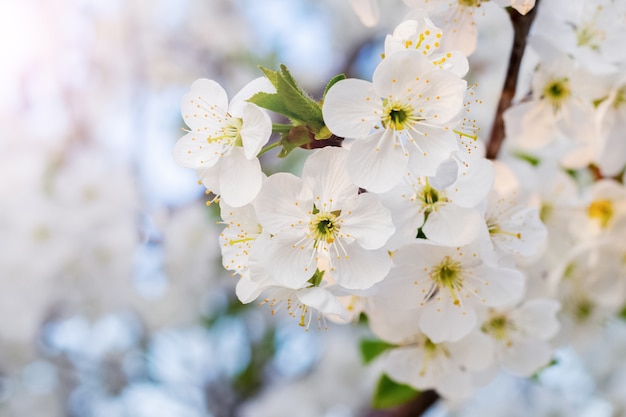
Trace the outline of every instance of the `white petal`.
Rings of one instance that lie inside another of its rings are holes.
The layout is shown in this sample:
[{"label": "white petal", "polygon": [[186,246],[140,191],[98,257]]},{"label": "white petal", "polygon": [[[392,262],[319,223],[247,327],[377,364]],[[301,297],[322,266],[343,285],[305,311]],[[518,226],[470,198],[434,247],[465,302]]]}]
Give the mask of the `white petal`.
[{"label": "white petal", "polygon": [[557,317],[557,313],[560,309],[560,303],[554,300],[546,299],[535,299],[527,301],[519,308],[513,312],[512,319],[524,334],[528,335],[540,340],[548,340],[556,335],[560,327]]},{"label": "white petal", "polygon": [[247,159],[241,147],[234,147],[227,157],[224,158],[221,165],[220,178],[220,188],[219,192],[222,199],[228,204],[234,207],[241,207],[251,202],[257,195],[261,189],[264,174],[262,172],[259,160],[255,158],[251,160]]},{"label": "white petal", "polygon": [[242,117],[243,123],[239,133],[240,133],[245,154],[247,159],[252,159],[256,157],[261,149],[267,142],[272,132],[272,123],[270,118],[267,113],[254,104],[249,103],[245,103],[242,107]]},{"label": "white petal", "polygon": [[495,347],[490,337],[479,331],[475,331],[457,342],[447,344],[448,349],[454,357],[458,364],[471,371],[481,371],[486,369],[494,362]]},{"label": "white petal", "polygon": [[220,177],[221,167],[223,159],[220,159],[212,166],[196,170],[199,179],[208,191],[212,192],[215,194],[219,194],[220,185]]},{"label": "white petal", "polygon": [[[410,165],[415,174],[423,176],[434,176],[438,167],[450,157],[451,153],[459,149],[456,138],[452,133],[441,130],[433,129],[424,129],[420,128],[423,132],[428,134],[426,136],[412,131],[410,135],[419,149],[419,152],[411,152],[411,158]],[[410,146],[409,149],[414,149]]]},{"label": "white petal", "polygon": [[478,236],[479,230],[484,223],[484,219],[476,209],[460,207],[454,204],[444,204],[430,214],[422,229],[428,239],[440,244],[448,246],[464,246],[474,241]]},{"label": "white petal", "polygon": [[[421,347],[404,347],[391,350],[384,359],[384,364],[383,366],[384,372],[388,374],[390,378],[398,382],[407,384],[419,390],[431,388],[435,387],[435,380],[430,370],[431,366],[425,366],[424,360],[426,356],[425,350]],[[425,368],[427,372],[420,372]]]},{"label": "white petal", "polygon": [[419,201],[411,200],[415,191],[402,180],[399,185],[393,189],[381,195],[381,200],[386,207],[390,210],[396,231],[389,240],[388,244],[389,250],[394,250],[404,245],[415,241],[419,228],[424,224],[424,215],[423,206]]},{"label": "white petal", "polygon": [[243,117],[243,108],[246,104],[246,101],[259,92],[275,93],[276,92],[275,88],[266,77],[260,77],[251,81],[242,88],[232,99],[229,105],[229,113],[236,117]]},{"label": "white petal", "polygon": [[420,318],[420,328],[429,338],[432,342],[437,343],[448,341],[450,342],[457,341],[470,333],[476,327],[476,315],[473,306],[460,300],[458,304],[454,304],[452,299],[447,289],[442,289],[435,297],[426,303]]},{"label": "white petal", "polygon": [[551,360],[553,351],[549,344],[542,341],[531,339],[522,339],[518,340],[513,340],[511,346],[503,346],[500,351],[501,355],[502,365],[508,370],[517,375],[527,377],[531,375],[542,367],[548,364]]},{"label": "white petal", "polygon": [[312,307],[325,314],[336,315],[345,319],[348,315],[348,313],[343,306],[331,292],[323,288],[317,287],[313,287],[307,288],[298,291],[297,294],[298,299],[305,305]]},{"label": "white petal", "polygon": [[358,193],[358,188],[349,178],[346,165],[347,163],[348,151],[342,148],[330,147],[326,147],[317,151],[308,157],[304,164],[303,169],[302,178],[312,191],[316,206],[321,211],[331,211],[342,208],[336,206],[336,204],[356,197]]},{"label": "white petal", "polygon": [[309,217],[307,211],[312,210],[313,206],[312,195],[310,190],[301,179],[290,173],[277,173],[269,177],[263,184],[262,189],[254,204],[257,211],[257,216],[265,231],[271,234],[275,234],[284,229],[285,230],[298,226],[305,228]]},{"label": "white petal", "polygon": [[242,276],[239,280],[236,286],[236,294],[238,298],[242,303],[246,304],[251,302],[258,298],[258,297],[266,287],[254,281],[253,281],[247,276]]},{"label": "white petal", "polygon": [[336,135],[342,137],[354,137],[358,138],[368,136],[373,128],[381,122],[382,104],[380,97],[375,94],[372,83],[357,79],[346,79],[335,84],[326,94],[322,108],[323,118],[328,128]]},{"label": "white petal", "polygon": [[348,172],[353,182],[361,187],[373,192],[383,192],[392,188],[399,182],[406,171],[408,159],[401,147],[397,146],[392,131],[386,130],[381,134],[376,134],[366,139],[355,141],[350,150],[348,161]]},{"label": "white petal", "polygon": [[396,100],[405,101],[408,96],[415,96],[417,99],[418,94],[429,87],[425,79],[421,78],[434,71],[439,72],[423,54],[414,50],[407,50],[397,52],[386,58],[376,68],[372,77],[374,88],[378,97],[382,97]]},{"label": "white petal", "polygon": [[316,265],[314,255],[314,249],[312,244],[300,245],[301,235],[286,232],[273,236],[260,253],[262,256],[264,266],[271,276],[280,285],[289,288],[297,289],[302,287],[313,275],[316,269]]},{"label": "white petal", "polygon": [[475,12],[475,8],[462,8],[458,6],[455,8],[457,12],[448,18],[448,22],[454,22],[445,28],[449,29],[445,33],[443,50],[458,50],[466,56],[470,56],[476,49],[478,34],[477,28],[472,14],[467,11],[458,11],[460,9],[471,9]]},{"label": "white petal", "polygon": [[445,190],[448,199],[458,205],[464,207],[475,207],[485,199],[493,185],[494,181],[494,171],[493,164],[488,159],[471,157],[463,152],[455,152],[455,156],[459,158],[462,162],[459,167],[459,173],[457,181],[451,186]]},{"label": "white petal", "polygon": [[459,168],[458,162],[452,159],[448,159],[440,164],[438,168],[435,175],[428,178],[429,184],[434,188],[438,190],[443,190],[448,187],[452,185],[457,180]]},{"label": "white petal", "polygon": [[409,340],[413,339],[416,334],[420,334],[419,325],[419,317],[421,310],[414,309],[408,310],[388,309],[385,303],[379,306],[375,301],[369,305],[367,312],[368,318],[368,324],[373,333],[380,338],[390,343],[401,344]]},{"label": "white petal", "polygon": [[390,212],[381,203],[378,197],[370,193],[358,195],[356,204],[349,213],[342,213],[341,218],[341,232],[344,236],[348,235],[356,240],[359,245],[366,249],[376,249],[381,248],[395,231]]},{"label": "white petal", "polygon": [[181,103],[181,113],[186,124],[193,130],[207,126],[210,133],[218,131],[226,115],[228,108],[228,99],[227,94],[223,88],[215,81],[206,79],[198,79],[192,85],[189,93],[183,96]]},{"label": "white petal", "polygon": [[184,167],[200,169],[213,166],[220,158],[225,150],[224,145],[217,142],[208,143],[204,134],[200,134],[193,132],[189,132],[177,141],[174,147],[173,156],[177,164]]},{"label": "white petal", "polygon": [[387,274],[391,267],[391,259],[385,249],[375,250],[367,250],[355,243],[342,245],[345,251],[337,255],[331,254],[331,271],[333,271],[333,276],[340,285],[349,289],[367,289],[383,279]]},{"label": "white petal", "polygon": [[525,287],[525,278],[523,274],[517,270],[502,268],[493,268],[484,265],[474,269],[471,276],[467,276],[464,285],[471,294],[476,296],[480,303],[492,307],[502,307],[514,304],[520,300],[524,293]]}]

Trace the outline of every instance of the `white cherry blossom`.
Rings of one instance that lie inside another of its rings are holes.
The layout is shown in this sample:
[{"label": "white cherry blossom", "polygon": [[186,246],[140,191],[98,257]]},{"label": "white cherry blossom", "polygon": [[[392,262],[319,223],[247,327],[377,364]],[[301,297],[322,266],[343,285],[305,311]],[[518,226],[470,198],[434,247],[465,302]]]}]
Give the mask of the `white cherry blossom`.
[{"label": "white cherry blossom", "polygon": [[346,169],[347,151],[343,149],[326,147],[308,157],[304,165],[302,179],[288,173],[273,174],[264,182],[262,191],[255,202],[258,217],[263,230],[272,236],[263,247],[262,265],[279,284],[291,288],[301,288],[313,275],[320,264],[326,262],[337,283],[345,288],[364,289],[383,279],[390,267],[390,260],[384,245],[395,230],[388,210],[382,206],[377,197],[370,193],[358,194],[358,187],[349,180]]},{"label": "white cherry blossom", "polygon": [[179,165],[196,169],[201,180],[210,191],[221,196],[229,205],[237,207],[250,203],[258,193],[261,187],[263,176],[257,155],[272,133],[272,124],[268,115],[256,105],[245,101],[258,91],[273,88],[266,78],[258,78],[247,85],[228,103],[227,93],[215,80],[199,79],[192,84],[190,92],[183,97],[181,107],[183,118],[191,130],[176,143],[174,150],[174,158]]},{"label": "white cherry blossom", "polygon": [[393,380],[410,385],[419,390],[434,389],[447,399],[459,400],[469,398],[477,387],[472,374],[486,369],[493,361],[493,346],[485,335],[475,330],[459,341],[452,342],[435,343],[427,337],[418,333],[397,348],[391,349],[382,359],[383,369]]},{"label": "white cherry blossom", "polygon": [[441,29],[435,26],[433,22],[428,18],[425,10],[419,9],[409,14],[394,30],[392,34],[388,34],[385,40],[385,50],[384,55],[387,57],[399,51],[408,50],[416,50],[429,58],[434,65],[452,72],[460,77],[465,76],[470,68],[466,57],[458,51],[445,51],[440,48],[441,46],[443,34]]},{"label": "white cherry blossom", "polygon": [[479,248],[476,244],[464,247],[450,248],[431,244],[426,241],[419,241],[401,248],[393,255],[394,266],[378,291],[377,298],[389,308],[401,309],[422,308],[418,321],[420,329],[435,343],[446,341],[456,341],[465,336],[477,326],[476,310],[485,307],[501,307],[518,302],[524,293],[524,277],[519,271],[491,266],[485,263],[479,255]]},{"label": "white cherry blossom", "polygon": [[540,368],[548,364],[552,357],[553,349],[547,341],[556,335],[559,329],[559,324],[556,315],[561,306],[557,301],[548,299],[532,299],[515,308],[504,310],[490,309],[488,317],[481,327],[482,331],[490,336],[494,341],[497,360],[508,370],[520,376],[530,376]]},{"label": "white cherry blossom", "polygon": [[448,158],[451,152],[458,149],[453,129],[463,106],[463,98],[467,83],[454,74],[436,67],[422,54],[413,49],[394,53],[383,60],[375,70],[372,82],[356,79],[341,80],[331,88],[327,94],[322,108],[324,119],[329,129],[338,136],[356,139],[351,147],[348,162],[350,177],[357,185],[373,192],[387,191],[397,184],[405,173],[410,160],[421,175],[433,175],[439,164]]},{"label": "white cherry blossom", "polygon": [[493,183],[493,169],[490,161],[480,158],[472,158],[461,152],[454,152],[452,158],[441,165],[436,176],[430,177],[415,176],[411,171],[398,186],[382,195],[384,204],[392,213],[397,231],[390,241],[390,248],[397,248],[404,244],[414,242],[420,228],[427,239],[443,245],[456,246],[469,244],[477,238],[483,221],[480,211],[476,208],[486,197]]}]

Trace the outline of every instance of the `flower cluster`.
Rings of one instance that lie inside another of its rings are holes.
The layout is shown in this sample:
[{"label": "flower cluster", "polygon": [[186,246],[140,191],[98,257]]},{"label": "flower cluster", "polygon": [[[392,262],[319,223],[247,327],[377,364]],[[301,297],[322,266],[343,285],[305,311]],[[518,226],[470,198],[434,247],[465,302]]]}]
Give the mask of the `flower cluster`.
[{"label": "flower cluster", "polygon": [[[370,81],[335,76],[318,102],[301,90],[286,68],[270,71],[244,88],[229,104],[225,91],[214,80],[197,80],[182,102],[182,113],[190,131],[177,142],[174,157],[180,165],[196,169],[201,181],[219,202],[225,228],[219,237],[224,267],[239,277],[235,293],[244,304],[257,300],[270,306],[272,314],[284,310],[308,330],[314,319],[323,328],[328,320],[344,323],[366,316],[371,329],[386,347],[381,366],[392,379],[420,389],[434,388],[450,399],[470,396],[481,374],[500,365],[517,374],[530,375],[550,362],[553,348],[548,342],[560,329],[556,318],[559,302],[527,291],[528,278],[520,269],[538,257],[546,242],[546,229],[540,219],[540,210],[507,166],[485,159],[476,128],[467,116],[475,95],[464,78],[468,70],[467,52],[446,48],[446,32],[435,25],[424,10],[415,10],[386,37],[383,56]],[[282,147],[280,157],[297,147],[313,150],[304,163],[300,176],[288,171],[265,176],[257,156],[275,147]],[[266,109],[287,117],[291,124],[272,124]],[[272,131],[282,135],[278,141],[267,146]]]}]

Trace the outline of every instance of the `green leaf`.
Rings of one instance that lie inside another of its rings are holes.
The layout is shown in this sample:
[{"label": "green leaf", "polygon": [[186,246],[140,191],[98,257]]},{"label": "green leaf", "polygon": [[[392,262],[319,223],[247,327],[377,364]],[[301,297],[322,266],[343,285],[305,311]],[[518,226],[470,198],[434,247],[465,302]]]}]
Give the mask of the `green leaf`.
[{"label": "green leaf", "polygon": [[281,136],[281,142],[282,148],[278,155],[279,158],[284,158],[295,149],[303,145],[307,144],[312,140],[311,133],[306,126],[294,126],[289,132]]},{"label": "green leaf", "polygon": [[626,320],[626,304],[621,310],[618,315],[619,318],[623,320]]},{"label": "green leaf", "polygon": [[365,364],[369,363],[381,354],[394,346],[390,344],[383,341],[377,340],[365,339],[360,341],[360,348],[362,359]]},{"label": "green leaf", "polygon": [[394,407],[403,404],[416,397],[420,392],[405,384],[399,384],[392,380],[384,373],[379,380],[372,400],[372,407],[376,409],[382,409]]},{"label": "green leaf", "polygon": [[247,101],[249,101],[259,106],[285,116],[295,124],[308,126],[309,130],[316,134],[325,126],[320,105],[303,91],[298,85],[286,67],[282,64],[279,71],[273,71],[266,68],[260,67],[264,74],[276,89],[276,93],[269,93],[261,92],[256,94]]},{"label": "green leaf", "polygon": [[274,112],[285,116],[289,118],[290,120],[299,122],[301,123],[302,121],[298,119],[298,115],[292,112],[285,103],[283,99],[277,94],[262,92],[258,92],[249,99],[248,101],[258,106]]},{"label": "green leaf", "polygon": [[342,73],[335,76],[330,80],[325,88],[324,92],[323,97],[325,97],[327,93],[330,89],[333,86],[338,82],[342,80],[346,79],[346,78],[345,74]]}]

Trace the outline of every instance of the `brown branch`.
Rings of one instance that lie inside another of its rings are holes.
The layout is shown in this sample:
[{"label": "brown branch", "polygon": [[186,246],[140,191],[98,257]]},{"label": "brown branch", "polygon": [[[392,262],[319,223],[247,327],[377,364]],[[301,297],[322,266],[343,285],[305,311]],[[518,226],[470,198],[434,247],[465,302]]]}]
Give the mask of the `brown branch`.
[{"label": "brown branch", "polygon": [[510,6],[506,9],[510,17],[514,31],[513,45],[511,51],[505,81],[495,117],[494,122],[489,141],[487,144],[486,157],[489,159],[495,159],[498,154],[505,136],[503,116],[504,111],[510,107],[516,92],[521,62],[524,54],[528,34],[533,21],[536,15],[539,0],[537,0],[534,8],[527,15],[522,15]]}]

